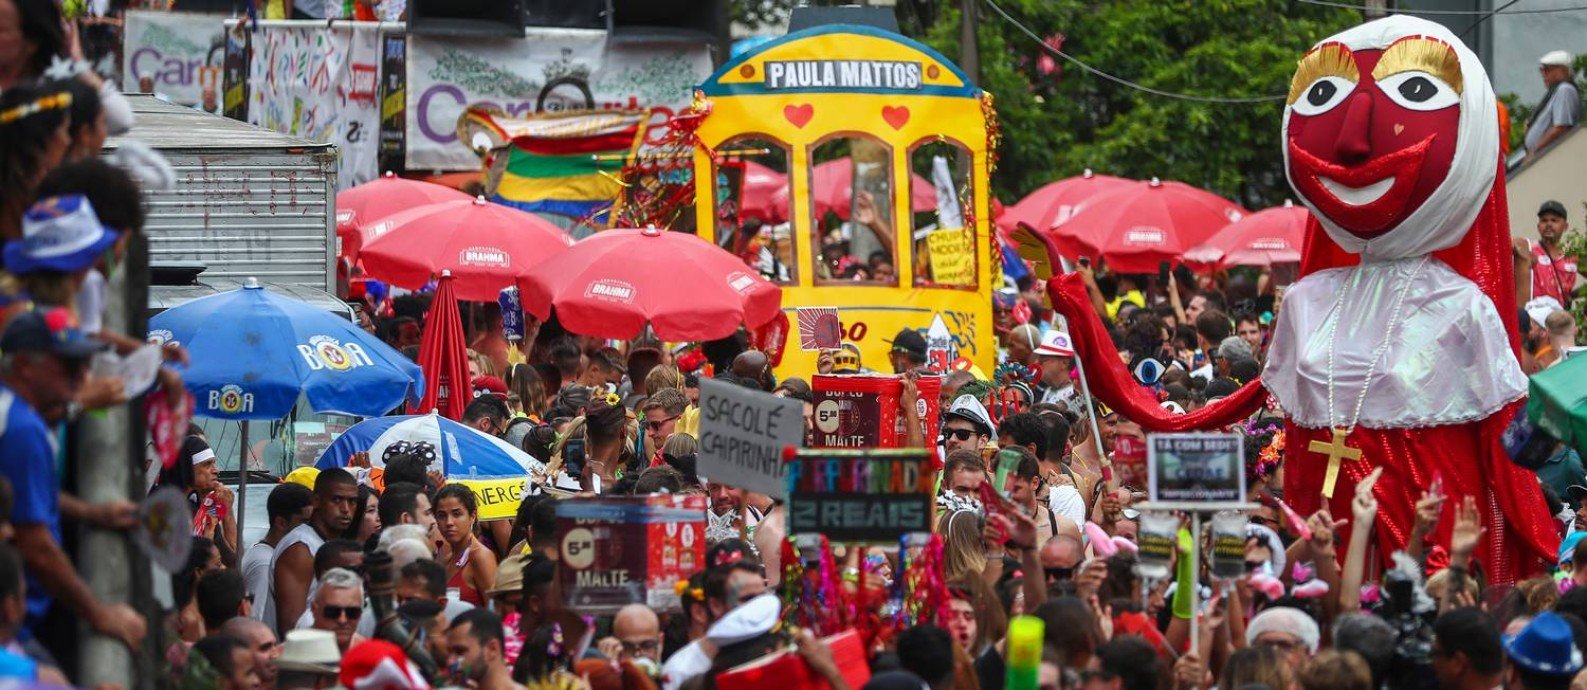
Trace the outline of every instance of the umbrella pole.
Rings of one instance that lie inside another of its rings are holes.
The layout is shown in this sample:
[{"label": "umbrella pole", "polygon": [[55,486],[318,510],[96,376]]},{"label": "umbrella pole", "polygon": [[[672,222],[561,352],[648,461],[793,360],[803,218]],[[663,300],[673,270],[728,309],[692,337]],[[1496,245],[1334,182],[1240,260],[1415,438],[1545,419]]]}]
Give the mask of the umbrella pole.
[{"label": "umbrella pole", "polygon": [[[239,542],[244,539],[245,511],[247,487],[248,481],[247,460],[249,420],[241,420],[240,471],[236,510],[237,533]],[[233,544],[232,547],[240,553],[247,548],[240,544]]]}]

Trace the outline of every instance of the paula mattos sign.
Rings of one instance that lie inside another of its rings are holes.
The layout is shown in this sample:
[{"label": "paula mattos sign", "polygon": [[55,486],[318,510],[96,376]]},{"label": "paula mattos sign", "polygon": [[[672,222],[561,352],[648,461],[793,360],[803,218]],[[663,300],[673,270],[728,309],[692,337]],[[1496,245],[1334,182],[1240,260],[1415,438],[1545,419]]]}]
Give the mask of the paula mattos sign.
[{"label": "paula mattos sign", "polygon": [[789,489],[788,531],[792,534],[821,533],[834,542],[869,543],[896,543],[904,534],[931,531],[934,479],[929,450],[917,448],[892,449],[808,449],[800,451],[785,473]]},{"label": "paula mattos sign", "polygon": [[1198,508],[1243,505],[1246,497],[1246,484],[1243,441],[1240,435],[1232,433],[1184,433],[1180,434],[1149,434],[1147,441],[1148,486],[1149,502],[1167,508],[1189,505]]},{"label": "paula mattos sign", "polygon": [[920,90],[922,86],[923,67],[920,62],[881,60],[857,60],[808,60],[766,61],[765,66],[765,89],[772,90],[811,88],[832,89],[865,89]]}]

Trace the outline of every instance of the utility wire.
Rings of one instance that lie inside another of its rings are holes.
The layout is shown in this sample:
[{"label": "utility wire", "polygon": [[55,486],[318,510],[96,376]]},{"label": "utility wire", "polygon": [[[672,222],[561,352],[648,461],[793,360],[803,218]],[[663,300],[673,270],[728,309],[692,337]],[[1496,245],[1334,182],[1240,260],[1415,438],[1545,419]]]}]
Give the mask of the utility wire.
[{"label": "utility wire", "polygon": [[1476,20],[1458,35],[1463,39],[1468,33],[1500,12],[1519,2],[1519,0],[1510,0],[1507,3],[1487,13]]},{"label": "utility wire", "polygon": [[1146,86],[1105,72],[1047,44],[1043,38],[1010,15],[993,0],[984,0],[986,4],[1011,25],[1034,40],[1042,49],[1068,61],[1089,73],[1120,85],[1154,95],[1185,101],[1218,104],[1251,104],[1281,101],[1286,99],[1287,95],[1251,97],[1220,97],[1202,96],[1165,91]]},{"label": "utility wire", "polygon": [[1504,11],[1500,10],[1445,10],[1402,8],[1386,9],[1329,0],[1297,0],[1301,3],[1336,8],[1364,11],[1380,9],[1391,14],[1439,16],[1490,16],[1494,14],[1513,15],[1536,14],[1549,14],[1582,11],[1587,11],[1587,6],[1555,8],[1521,9]]}]

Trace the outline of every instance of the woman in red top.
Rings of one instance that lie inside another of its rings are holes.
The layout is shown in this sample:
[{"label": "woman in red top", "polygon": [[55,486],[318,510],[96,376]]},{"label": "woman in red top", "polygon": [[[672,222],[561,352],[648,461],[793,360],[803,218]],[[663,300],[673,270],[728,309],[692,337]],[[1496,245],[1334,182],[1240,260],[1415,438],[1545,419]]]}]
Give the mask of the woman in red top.
[{"label": "woman in red top", "polygon": [[494,553],[480,542],[474,533],[477,517],[477,501],[472,490],[461,484],[448,484],[437,492],[434,504],[435,517],[443,542],[437,558],[446,566],[448,588],[460,589],[459,599],[475,606],[483,606],[485,602],[482,592],[488,591],[495,582],[497,559]]}]

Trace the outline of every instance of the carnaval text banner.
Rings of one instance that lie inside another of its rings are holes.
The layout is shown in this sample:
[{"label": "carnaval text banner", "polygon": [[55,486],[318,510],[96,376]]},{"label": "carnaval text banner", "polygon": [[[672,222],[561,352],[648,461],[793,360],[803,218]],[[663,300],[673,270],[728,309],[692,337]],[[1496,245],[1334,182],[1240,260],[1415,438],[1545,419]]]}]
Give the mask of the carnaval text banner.
[{"label": "carnaval text banner", "polygon": [[[205,88],[213,88],[218,102],[220,89],[220,71],[225,48],[224,37],[224,16],[186,12],[129,10],[124,13],[122,91],[136,93],[150,89],[175,103],[191,106],[201,104]],[[146,77],[150,83],[139,85]]]}]

